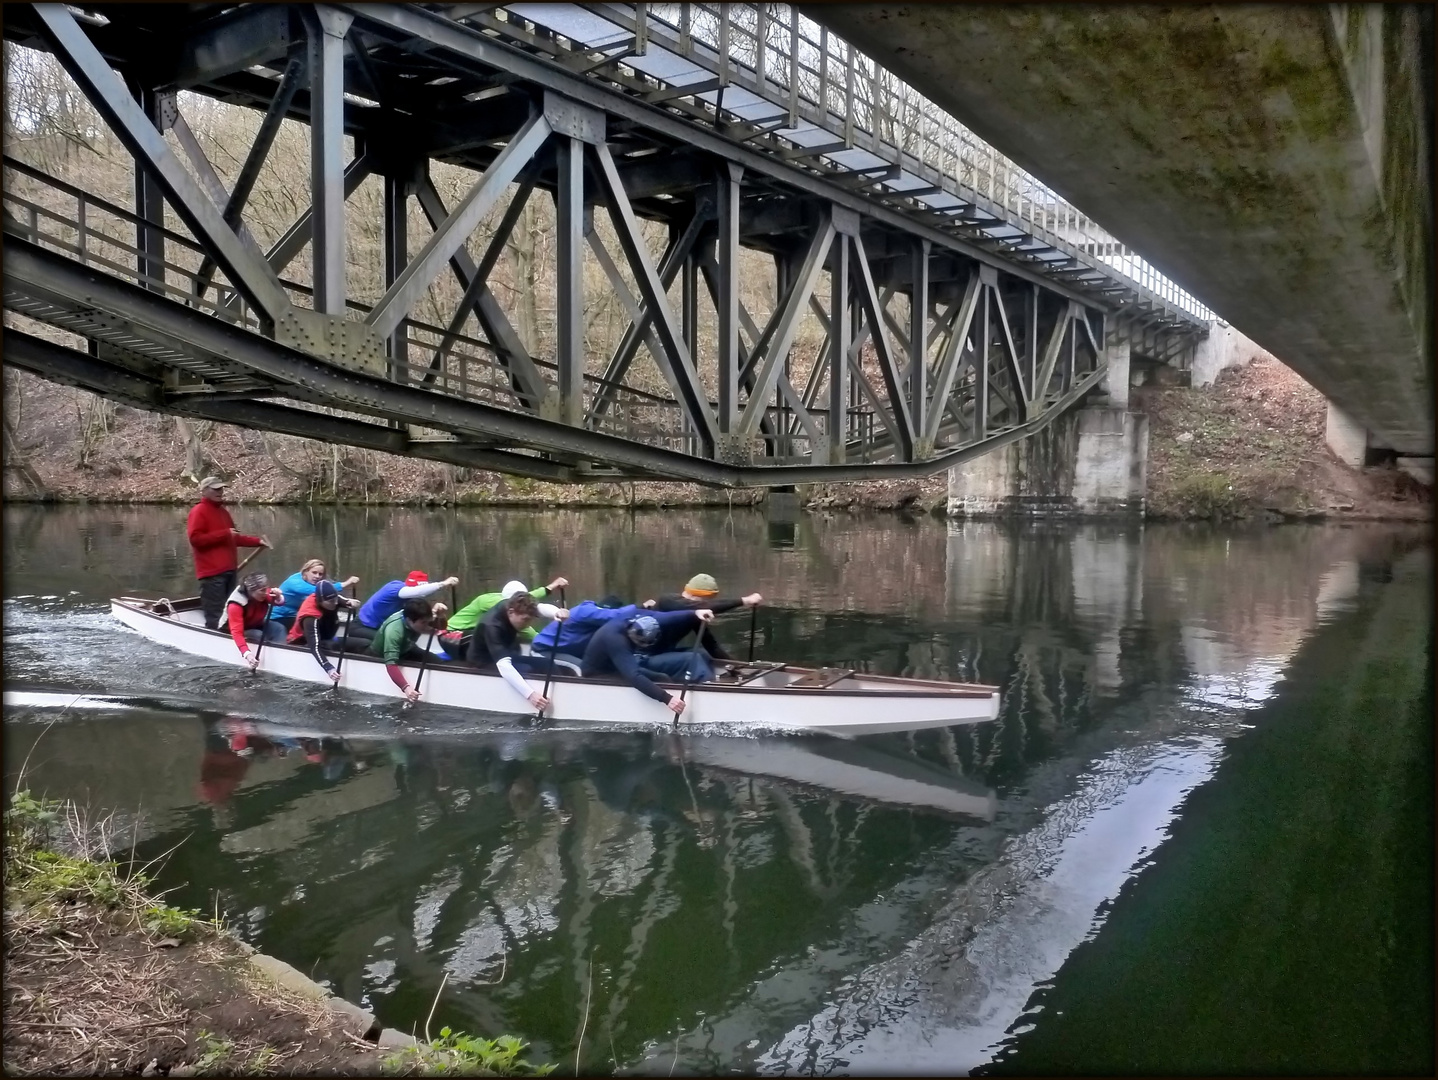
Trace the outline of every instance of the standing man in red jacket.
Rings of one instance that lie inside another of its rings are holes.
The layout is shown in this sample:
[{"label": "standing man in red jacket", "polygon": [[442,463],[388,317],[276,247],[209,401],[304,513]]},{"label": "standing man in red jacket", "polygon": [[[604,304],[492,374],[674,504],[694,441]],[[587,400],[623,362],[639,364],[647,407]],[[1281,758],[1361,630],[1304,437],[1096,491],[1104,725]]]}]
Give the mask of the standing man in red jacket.
[{"label": "standing man in red jacket", "polygon": [[239,534],[224,503],[224,481],[211,475],[200,482],[201,499],[188,515],[187,534],[192,547],[206,629],[217,629],[224,612],[226,599],[236,586],[237,547],[271,547],[267,538]]}]

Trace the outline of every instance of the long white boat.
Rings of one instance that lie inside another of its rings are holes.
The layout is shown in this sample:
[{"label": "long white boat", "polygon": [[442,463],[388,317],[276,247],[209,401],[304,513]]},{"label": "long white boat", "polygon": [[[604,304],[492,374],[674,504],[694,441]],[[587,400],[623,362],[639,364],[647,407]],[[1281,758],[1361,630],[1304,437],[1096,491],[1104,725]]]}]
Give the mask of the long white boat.
[{"label": "long white boat", "polygon": [[[1000,697],[998,687],[860,674],[848,669],[807,669],[789,665],[757,663],[740,667],[733,675],[687,688],[687,708],[676,725],[685,729],[750,727],[781,730],[818,731],[844,736],[923,729],[990,720],[997,717]],[[151,640],[214,661],[244,666],[228,631],[205,629],[197,598],[168,602],[122,597],[110,601],[113,617]],[[546,717],[560,721],[675,724],[672,711],[616,679],[582,678],[556,665]],[[420,687],[424,703],[514,715],[528,712],[528,706],[495,674],[464,664],[437,661],[425,667]],[[350,649],[339,664],[342,688],[389,698],[403,698],[379,659]],[[260,651],[259,670],[328,686],[331,680],[303,646],[267,642]],[[419,679],[418,665],[406,665],[411,683]]]}]

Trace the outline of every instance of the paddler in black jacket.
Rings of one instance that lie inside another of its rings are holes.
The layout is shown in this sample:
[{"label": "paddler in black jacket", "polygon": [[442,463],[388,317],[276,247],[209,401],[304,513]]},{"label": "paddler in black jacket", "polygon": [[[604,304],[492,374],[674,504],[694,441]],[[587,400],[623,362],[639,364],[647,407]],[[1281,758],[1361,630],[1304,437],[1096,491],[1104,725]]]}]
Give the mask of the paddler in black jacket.
[{"label": "paddler in black jacket", "polygon": [[[755,592],[736,599],[719,599],[716,578],[706,573],[693,575],[681,594],[664,594],[645,606],[661,612],[707,609],[717,615],[745,607],[754,607],[763,602],[762,594]],[[709,626],[705,624],[700,627],[700,645],[713,659],[732,663],[737,661],[716,641]]]}]

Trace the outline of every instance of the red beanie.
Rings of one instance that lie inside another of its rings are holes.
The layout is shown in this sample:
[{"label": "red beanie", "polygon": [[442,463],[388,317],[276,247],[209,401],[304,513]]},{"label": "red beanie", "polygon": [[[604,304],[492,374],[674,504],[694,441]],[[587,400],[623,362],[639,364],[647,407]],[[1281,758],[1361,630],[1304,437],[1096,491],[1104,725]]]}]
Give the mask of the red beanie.
[{"label": "red beanie", "polygon": [[429,582],[429,577],[424,571],[416,570],[410,572],[405,581],[405,586],[410,587]]}]

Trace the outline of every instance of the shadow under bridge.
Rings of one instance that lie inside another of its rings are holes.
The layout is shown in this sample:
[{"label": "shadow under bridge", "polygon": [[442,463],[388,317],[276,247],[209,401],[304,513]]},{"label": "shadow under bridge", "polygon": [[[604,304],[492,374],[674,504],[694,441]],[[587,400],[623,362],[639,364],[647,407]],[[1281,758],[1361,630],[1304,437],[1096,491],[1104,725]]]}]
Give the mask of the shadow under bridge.
[{"label": "shadow under bridge", "polygon": [[[453,7],[198,5],[184,7],[19,5],[7,10],[6,38],[53,54],[134,161],[134,202],[125,207],[7,154],[4,200],[5,363],[140,408],[555,481],[665,478],[728,486],[768,486],[934,473],[1031,434],[1097,387],[1106,373],[1105,332],[1142,330],[1190,343],[1202,324],[1142,299],[1041,244],[985,230],[977,195],[949,214],[879,181],[897,172],[835,165],[836,148],[793,141],[834,118],[795,92],[786,122],[744,120],[707,81],[693,81],[694,44],[668,52],[634,23],[625,49],[588,45],[486,5]],[[524,289],[499,279],[518,223],[542,191],[552,202],[554,319],[550,332],[523,336],[514,328]],[[284,120],[304,123],[310,146],[309,207],[266,248],[245,219],[277,172],[266,164]],[[184,117],[188,91],[262,113],[257,130],[223,177]],[[356,266],[358,189],[371,176],[382,184],[380,266]],[[602,356],[586,346],[587,313],[598,302],[617,303],[628,328]],[[464,170],[452,206],[431,173],[436,165]],[[779,97],[761,62],[755,86]],[[443,326],[422,314],[451,311]],[[657,258],[649,236],[667,237]]]}]

